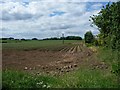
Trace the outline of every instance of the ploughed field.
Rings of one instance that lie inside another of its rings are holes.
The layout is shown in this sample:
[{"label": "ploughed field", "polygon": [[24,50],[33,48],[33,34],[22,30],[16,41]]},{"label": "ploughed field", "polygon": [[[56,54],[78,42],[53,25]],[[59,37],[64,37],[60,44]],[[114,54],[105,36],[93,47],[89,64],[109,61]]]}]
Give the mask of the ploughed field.
[{"label": "ploughed field", "polygon": [[[85,44],[81,41],[66,41],[65,45],[60,42],[62,41],[54,41],[51,45],[51,43],[49,44],[50,41],[45,41],[48,43],[46,43],[43,41],[37,41],[37,46],[33,45],[33,46],[30,45],[35,44],[35,42],[29,41],[28,42],[33,42],[31,43],[24,44],[27,42],[8,43],[9,44],[7,47],[7,44],[3,44],[2,61],[3,65],[3,70],[10,69],[15,70],[19,70],[27,72],[34,74],[44,74],[42,73],[53,75],[62,75],[62,74],[71,72],[78,69],[83,66],[87,67],[91,69],[95,69],[98,68],[104,70],[108,69],[108,66],[103,62],[96,60],[95,53],[96,55],[97,51],[89,48],[85,46]],[[41,44],[42,42],[46,44]],[[38,43],[39,42],[41,43]],[[22,45],[24,46],[21,46]]]}]

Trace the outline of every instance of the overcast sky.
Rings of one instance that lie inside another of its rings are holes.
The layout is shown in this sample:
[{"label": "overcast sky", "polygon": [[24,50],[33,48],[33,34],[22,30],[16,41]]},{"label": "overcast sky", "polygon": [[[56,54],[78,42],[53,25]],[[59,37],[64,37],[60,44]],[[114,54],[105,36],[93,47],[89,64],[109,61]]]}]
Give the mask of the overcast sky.
[{"label": "overcast sky", "polygon": [[0,18],[1,25],[0,26],[0,37],[5,37],[24,38],[38,38],[40,39],[50,37],[60,37],[63,31],[65,33],[65,37],[66,36],[72,35],[84,37],[85,32],[91,30],[95,36],[97,34],[100,32],[97,29],[97,27],[92,27],[90,26],[91,22],[89,21],[89,17],[93,15],[97,15],[98,11],[99,12],[103,5],[105,5],[109,2],[107,1],[117,1],[115,0],[98,0],[100,1],[92,0],[83,0],[81,3],[81,0],[37,0],[0,0],[0,9]]}]

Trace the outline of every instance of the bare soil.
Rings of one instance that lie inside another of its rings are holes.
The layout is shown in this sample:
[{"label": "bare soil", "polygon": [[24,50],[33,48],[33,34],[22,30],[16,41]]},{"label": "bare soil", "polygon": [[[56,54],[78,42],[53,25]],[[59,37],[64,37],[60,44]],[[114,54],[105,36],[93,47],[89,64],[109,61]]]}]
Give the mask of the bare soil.
[{"label": "bare soil", "polygon": [[58,75],[65,73],[70,72],[84,65],[91,68],[92,69],[100,68],[101,69],[106,69],[109,67],[103,62],[101,62],[95,59],[97,58],[93,57],[95,56],[96,52],[93,52],[93,51],[82,44],[74,44],[74,46],[72,47],[64,48],[59,51],[49,51],[31,50],[27,51],[9,50],[3,50],[2,55],[2,62],[3,70],[6,69],[11,69],[20,70],[36,74],[47,73],[47,74]]}]

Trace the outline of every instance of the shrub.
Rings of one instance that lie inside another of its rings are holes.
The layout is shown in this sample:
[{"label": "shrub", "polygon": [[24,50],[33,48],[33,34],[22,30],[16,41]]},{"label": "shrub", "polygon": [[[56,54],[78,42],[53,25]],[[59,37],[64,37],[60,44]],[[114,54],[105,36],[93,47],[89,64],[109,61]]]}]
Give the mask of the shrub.
[{"label": "shrub", "polygon": [[85,43],[93,43],[94,41],[94,37],[91,31],[87,31],[89,32],[86,32],[84,36],[85,40]]}]

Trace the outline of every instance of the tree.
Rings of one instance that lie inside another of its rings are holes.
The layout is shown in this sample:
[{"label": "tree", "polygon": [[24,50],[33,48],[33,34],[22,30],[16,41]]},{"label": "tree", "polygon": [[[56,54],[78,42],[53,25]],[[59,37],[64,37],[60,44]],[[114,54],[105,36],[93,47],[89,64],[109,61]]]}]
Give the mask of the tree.
[{"label": "tree", "polygon": [[67,40],[82,40],[82,38],[78,36],[68,36],[64,38]]},{"label": "tree", "polygon": [[23,38],[20,40],[25,41],[25,39]]},{"label": "tree", "polygon": [[101,44],[105,46],[109,47],[113,49],[119,49],[120,51],[120,1],[118,2],[109,3],[104,7],[103,7],[99,13],[97,14],[99,15],[94,15],[91,17],[92,21],[92,24],[96,25],[98,28],[100,32],[99,36],[98,34],[99,38],[99,41],[101,41]]},{"label": "tree", "polygon": [[10,37],[9,40],[14,40],[14,38],[12,37]]},{"label": "tree", "polygon": [[91,31],[87,31],[89,32],[86,32],[84,37],[85,39],[85,43],[93,43],[94,41],[94,37]]},{"label": "tree", "polygon": [[36,38],[32,38],[32,40],[39,40]]},{"label": "tree", "polygon": [[8,38],[2,38],[2,40],[8,40]]}]

